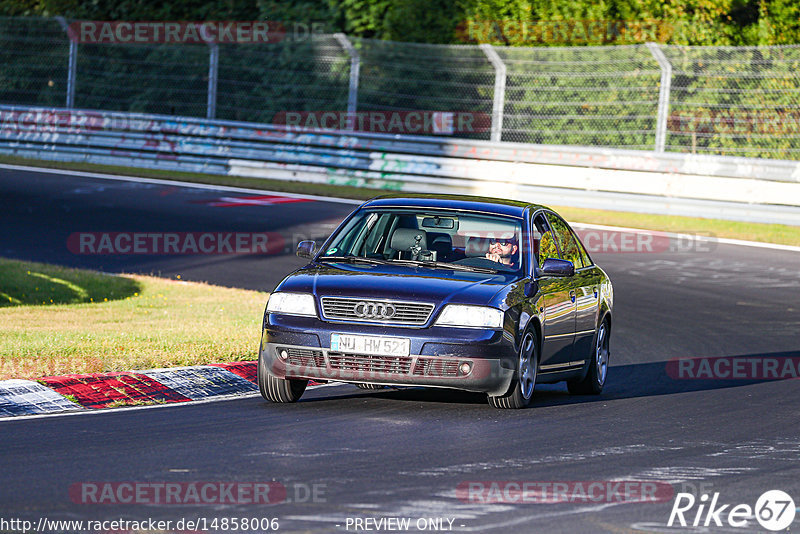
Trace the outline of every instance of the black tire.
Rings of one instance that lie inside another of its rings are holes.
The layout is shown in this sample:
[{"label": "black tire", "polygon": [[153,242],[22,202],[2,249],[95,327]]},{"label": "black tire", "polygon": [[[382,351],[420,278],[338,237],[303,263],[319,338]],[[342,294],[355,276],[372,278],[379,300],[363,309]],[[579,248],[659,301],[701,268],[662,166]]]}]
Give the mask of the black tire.
[{"label": "black tire", "polygon": [[597,395],[602,393],[607,377],[610,352],[610,340],[611,330],[609,321],[605,319],[596,330],[592,346],[593,347],[588,371],[584,379],[577,381],[567,381],[568,390],[571,394],[582,395]]},{"label": "black tire", "polygon": [[361,389],[368,390],[374,390],[383,389],[385,386],[377,384],[363,383],[357,383],[356,386],[357,387]]},{"label": "black tire", "polygon": [[503,409],[520,409],[528,406],[533,396],[539,362],[539,348],[537,332],[533,329],[529,329],[523,334],[514,380],[509,392],[502,396],[489,396],[488,401],[493,407]]},{"label": "black tire", "polygon": [[263,398],[272,402],[279,403],[293,403],[298,401],[307,387],[308,380],[296,379],[283,379],[275,377],[268,372],[264,361],[263,356],[259,355],[258,372],[258,384],[260,392]]}]

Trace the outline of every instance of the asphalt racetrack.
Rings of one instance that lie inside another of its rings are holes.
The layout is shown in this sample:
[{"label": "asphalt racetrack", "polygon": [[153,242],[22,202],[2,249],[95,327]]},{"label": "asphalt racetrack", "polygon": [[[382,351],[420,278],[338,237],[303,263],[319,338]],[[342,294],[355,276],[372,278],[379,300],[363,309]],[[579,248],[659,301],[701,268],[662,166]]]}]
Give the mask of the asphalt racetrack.
[{"label": "asphalt racetrack", "polygon": [[[297,405],[274,405],[254,396],[218,402],[0,421],[0,518],[34,520],[172,520],[169,531],[203,529],[175,527],[177,520],[203,520],[208,531],[223,531],[221,519],[278,519],[278,524],[245,531],[316,532],[387,532],[403,530],[388,518],[410,519],[409,531],[441,529],[456,532],[630,533],[639,532],[767,532],[751,515],[740,528],[728,524],[728,511],[738,503],[753,507],[766,490],[783,490],[800,506],[800,381],[793,379],[733,379],[699,373],[676,374],[676,358],[740,357],[748,370],[767,360],[796,365],[800,357],[800,253],[687,240],[659,252],[592,251],[593,259],[608,272],[616,288],[610,376],[602,397],[569,396],[564,385],[537,386],[532,408],[519,411],[493,410],[482,395],[426,389],[363,391],[347,384],[310,390]],[[119,272],[137,272],[267,291],[302,261],[291,253],[294,241],[304,237],[321,239],[354,205],[321,200],[289,202],[268,195],[0,169],[0,256]],[[84,254],[69,245],[71,235],[89,232],[266,232],[285,243],[267,255],[195,254]],[[169,483],[272,484],[281,490],[270,494],[273,504],[249,503],[246,496],[218,504],[93,503],[85,488],[116,488],[123,483],[138,485]],[[617,483],[626,481],[657,489],[655,502],[619,502]],[[679,493],[691,493],[698,502],[685,513],[687,528],[666,527]],[[727,507],[718,526],[699,509],[703,494]],[[514,490],[524,484],[542,490],[567,487],[568,499]],[[597,482],[586,500],[579,493]],[[259,332],[253,332],[254,359]]]}]

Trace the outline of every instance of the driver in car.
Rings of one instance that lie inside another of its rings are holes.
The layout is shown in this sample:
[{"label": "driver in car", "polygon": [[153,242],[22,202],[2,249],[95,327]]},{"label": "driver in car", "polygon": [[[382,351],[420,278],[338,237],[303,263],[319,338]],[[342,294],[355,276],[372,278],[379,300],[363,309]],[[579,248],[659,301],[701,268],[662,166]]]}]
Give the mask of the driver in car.
[{"label": "driver in car", "polygon": [[500,238],[494,237],[489,239],[489,249],[485,256],[489,260],[514,267],[517,265],[517,258],[518,244],[516,238],[512,236],[507,238]]}]

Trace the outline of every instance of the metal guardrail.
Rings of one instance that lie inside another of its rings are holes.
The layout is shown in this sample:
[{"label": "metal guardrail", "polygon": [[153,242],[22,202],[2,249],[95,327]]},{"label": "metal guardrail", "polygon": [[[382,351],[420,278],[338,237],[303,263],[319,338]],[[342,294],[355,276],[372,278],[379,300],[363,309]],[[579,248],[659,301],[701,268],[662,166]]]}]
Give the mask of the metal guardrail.
[{"label": "metal guardrail", "polygon": [[[342,34],[289,35],[270,44],[236,43],[173,44],[112,39],[99,42],[70,30],[72,24],[88,23],[94,35],[94,22],[41,17],[0,18],[0,48],[4,53],[0,69],[0,102],[11,105],[48,106],[128,112],[135,111],[213,119],[274,122],[281,114],[306,111],[329,112],[463,112],[490,118],[492,127],[456,132],[455,136],[485,140],[558,145],[595,146],[664,152],[800,160],[800,46],[719,47],[648,44],[603,46],[516,46],[423,44],[348,37]],[[484,42],[481,29],[476,29],[476,41]]]},{"label": "metal guardrail", "polygon": [[[379,151],[389,153],[523,163],[533,163],[713,176],[793,182],[800,182],[800,162],[739,157],[695,155],[670,153],[657,154],[635,150],[481,141],[427,136],[404,136],[359,132],[328,130],[305,130],[270,124],[215,120],[147,114],[0,105],[0,135],[5,140],[26,140],[32,143],[45,143],[56,134],[72,136],[60,139],[59,143],[80,144],[89,148],[101,137],[118,138],[120,134],[129,134],[118,148],[133,149],[132,139],[146,139],[147,143],[138,147],[144,152],[173,152],[173,148],[191,141],[201,145],[229,146],[235,152],[239,141],[253,141],[251,148],[263,148],[265,143],[276,144],[285,151],[313,151],[314,147],[327,149],[359,151]],[[335,162],[314,160],[320,164],[337,166]],[[276,160],[290,164],[292,158]],[[398,164],[402,168],[408,168],[407,164]]]},{"label": "metal guardrail", "polygon": [[161,169],[353,185],[392,190],[443,191],[534,199],[542,187],[643,195],[770,205],[800,206],[800,162],[648,152],[597,148],[506,143],[448,138],[403,136],[330,130],[299,130],[275,125],[144,114],[0,105],[0,153],[43,159],[86,162]]}]

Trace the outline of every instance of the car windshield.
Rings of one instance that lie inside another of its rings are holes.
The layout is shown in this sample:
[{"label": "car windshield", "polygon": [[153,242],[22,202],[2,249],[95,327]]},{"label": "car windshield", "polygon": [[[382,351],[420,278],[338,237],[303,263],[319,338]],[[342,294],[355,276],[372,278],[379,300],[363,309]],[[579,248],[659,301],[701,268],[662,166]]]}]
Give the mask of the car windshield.
[{"label": "car windshield", "polygon": [[318,261],[330,261],[341,260],[381,263],[385,262],[424,265],[429,267],[492,272],[517,272],[521,270],[523,259],[520,243],[521,229],[520,219],[486,214],[424,210],[390,209],[366,209],[359,212],[331,238],[327,247],[318,257]]}]

